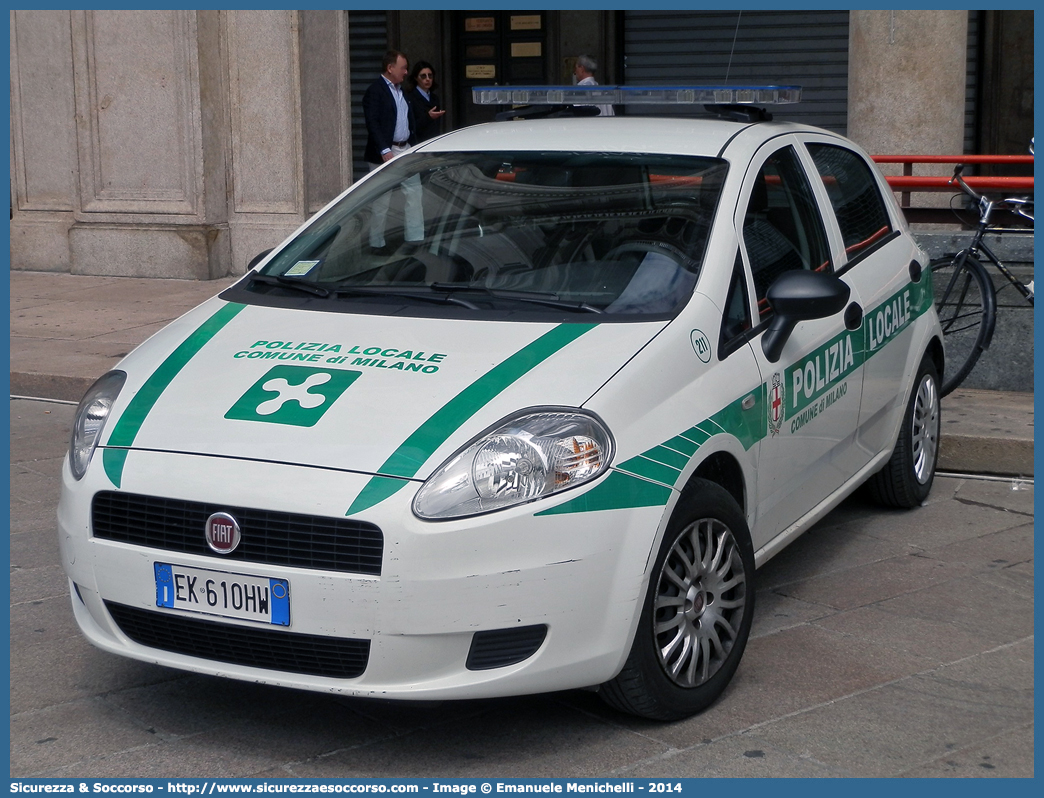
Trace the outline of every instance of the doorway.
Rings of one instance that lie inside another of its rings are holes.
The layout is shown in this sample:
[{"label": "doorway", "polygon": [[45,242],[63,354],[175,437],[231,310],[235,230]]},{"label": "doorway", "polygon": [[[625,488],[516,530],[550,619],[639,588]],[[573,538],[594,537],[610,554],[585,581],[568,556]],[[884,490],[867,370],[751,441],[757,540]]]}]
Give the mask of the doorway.
[{"label": "doorway", "polygon": [[455,11],[453,15],[453,43],[457,77],[454,88],[455,106],[461,113],[457,125],[468,125],[491,121],[502,107],[474,105],[471,95],[472,87],[494,85],[548,85],[548,50],[547,11]]}]

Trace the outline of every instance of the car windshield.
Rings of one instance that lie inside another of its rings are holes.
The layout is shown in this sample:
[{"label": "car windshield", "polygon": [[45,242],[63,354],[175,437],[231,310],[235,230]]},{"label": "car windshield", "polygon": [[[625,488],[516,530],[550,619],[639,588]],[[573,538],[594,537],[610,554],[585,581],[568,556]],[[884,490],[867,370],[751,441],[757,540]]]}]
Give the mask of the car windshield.
[{"label": "car windshield", "polygon": [[283,297],[293,294],[370,307],[390,301],[430,312],[433,304],[457,314],[466,310],[558,314],[663,317],[674,314],[689,298],[700,274],[707,238],[727,167],[720,159],[661,155],[584,152],[459,152],[450,153],[414,153],[399,157],[318,218],[264,266],[259,276],[248,276],[250,292]]}]

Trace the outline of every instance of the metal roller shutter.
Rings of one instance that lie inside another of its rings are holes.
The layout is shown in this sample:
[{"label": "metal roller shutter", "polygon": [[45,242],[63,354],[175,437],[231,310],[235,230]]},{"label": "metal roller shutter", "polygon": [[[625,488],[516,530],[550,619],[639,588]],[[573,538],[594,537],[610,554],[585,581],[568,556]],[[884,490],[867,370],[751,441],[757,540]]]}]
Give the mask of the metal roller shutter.
[{"label": "metal roller shutter", "polygon": [[[803,87],[803,102],[792,107],[782,106],[773,109],[774,117],[815,125],[843,134],[847,133],[847,104],[849,20],[848,11],[768,11],[746,10],[741,12],[709,11],[624,11],[624,81],[629,84],[714,84],[727,82],[732,85],[744,83],[795,84]],[[969,13],[965,140],[965,152],[977,152],[976,120],[980,49],[979,36],[981,12],[973,11]],[[678,108],[655,108],[657,114],[684,114]]]},{"label": "metal roller shutter", "polygon": [[981,56],[980,29],[984,12],[980,11],[969,11],[966,90],[964,154],[975,154],[980,152],[980,143],[978,139],[978,103],[980,60]]},{"label": "metal roller shutter", "polygon": [[362,96],[366,89],[379,75],[381,61],[388,47],[387,24],[387,11],[348,11],[349,35],[349,64],[350,72],[352,149],[353,155],[353,179],[357,180],[368,172],[369,168],[364,157],[367,134],[362,109]]},{"label": "metal roller shutter", "polygon": [[[803,88],[801,104],[773,108],[775,118],[804,122],[842,133],[847,129],[847,102],[849,18],[848,11],[744,11],[740,12],[712,11],[624,11],[625,82],[629,84],[721,84],[738,85],[756,83],[799,85]],[[678,109],[662,108],[657,113],[681,113]]]}]

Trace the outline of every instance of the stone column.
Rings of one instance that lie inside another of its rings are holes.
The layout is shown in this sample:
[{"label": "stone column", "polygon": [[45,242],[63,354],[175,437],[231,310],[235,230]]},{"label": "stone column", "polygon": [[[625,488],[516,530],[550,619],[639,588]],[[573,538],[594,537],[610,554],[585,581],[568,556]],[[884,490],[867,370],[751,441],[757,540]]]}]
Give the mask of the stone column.
[{"label": "stone column", "polygon": [[229,221],[232,249],[231,273],[242,273],[254,255],[281,242],[307,218],[351,184],[350,105],[346,11],[221,11],[222,32],[227,52],[229,127]]},{"label": "stone column", "polygon": [[[298,22],[297,12],[289,11],[225,11],[223,31],[227,47],[230,124],[230,196],[229,219],[235,252],[251,258],[245,240],[258,241],[257,250],[271,247],[288,234],[301,219],[304,211]],[[242,272],[242,256],[234,265]]]},{"label": "stone column", "polygon": [[[850,16],[848,135],[871,154],[963,155],[968,11],[928,10],[887,11],[852,10]],[[952,166],[918,166],[914,174],[950,174]],[[941,195],[915,194],[911,204],[924,206],[947,198]],[[888,174],[902,174],[901,166],[881,166]]]},{"label": "stone column", "polygon": [[78,202],[69,236],[72,273],[206,279],[229,273],[230,247],[225,204],[214,200],[225,194],[224,151],[215,135],[204,136],[204,124],[220,124],[220,96],[209,83],[216,71],[209,62],[216,54],[199,43],[215,39],[207,24],[217,22],[217,15],[184,11],[71,11],[72,57],[76,94]]},{"label": "stone column", "polygon": [[10,12],[11,206],[11,267],[39,271],[69,271],[71,258],[68,237],[77,205],[77,146],[75,123],[75,96],[71,54],[70,12],[57,10]]},{"label": "stone column", "polygon": [[242,272],[253,254],[275,245],[350,183],[347,34],[344,12],[131,10],[109,11],[11,11],[12,268],[105,275],[208,279]]}]

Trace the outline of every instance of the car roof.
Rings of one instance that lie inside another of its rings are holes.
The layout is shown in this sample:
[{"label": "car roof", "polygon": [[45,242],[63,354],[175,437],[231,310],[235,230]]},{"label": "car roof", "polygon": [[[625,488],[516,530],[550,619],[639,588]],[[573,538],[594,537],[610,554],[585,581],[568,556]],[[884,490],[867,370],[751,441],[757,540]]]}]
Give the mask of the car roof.
[{"label": "car roof", "polygon": [[463,128],[424,143],[421,147],[426,151],[510,151],[514,150],[627,152],[721,157],[724,147],[740,135],[745,147],[755,147],[764,141],[783,133],[803,131],[826,133],[816,128],[785,122],[741,122],[712,118],[650,117],[629,116],[608,118],[586,117],[486,123]]}]

